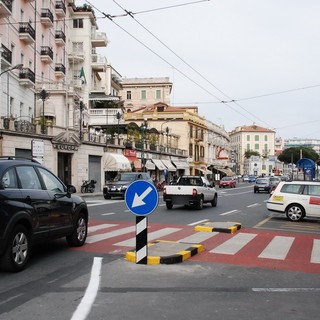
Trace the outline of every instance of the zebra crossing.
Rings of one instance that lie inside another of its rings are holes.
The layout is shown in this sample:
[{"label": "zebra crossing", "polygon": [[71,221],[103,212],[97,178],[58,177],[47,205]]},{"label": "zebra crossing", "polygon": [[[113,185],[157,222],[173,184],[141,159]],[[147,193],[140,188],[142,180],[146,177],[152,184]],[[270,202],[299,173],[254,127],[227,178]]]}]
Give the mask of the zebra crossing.
[{"label": "zebra crossing", "polygon": [[[204,244],[205,251],[193,257],[191,260],[200,261],[226,263],[264,267],[268,267],[305,272],[320,273],[320,235],[300,234],[272,232],[263,230],[251,229],[241,229],[233,235],[224,233],[214,232],[199,232],[195,231],[193,226],[177,225],[172,226],[157,224],[151,224],[148,228],[148,242],[159,240],[167,240],[193,244]],[[107,223],[91,220],[86,245],[78,250],[82,250],[105,253],[122,253],[135,248],[135,225],[124,222],[117,222]]]}]

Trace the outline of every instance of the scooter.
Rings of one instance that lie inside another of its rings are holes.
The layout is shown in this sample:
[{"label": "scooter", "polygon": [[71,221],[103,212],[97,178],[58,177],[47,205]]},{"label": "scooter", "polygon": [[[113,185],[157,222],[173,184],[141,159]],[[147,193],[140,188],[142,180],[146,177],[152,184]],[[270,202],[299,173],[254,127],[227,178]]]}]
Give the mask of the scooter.
[{"label": "scooter", "polygon": [[93,193],[95,189],[95,184],[98,182],[95,180],[84,180],[82,185],[81,188],[81,193]]}]

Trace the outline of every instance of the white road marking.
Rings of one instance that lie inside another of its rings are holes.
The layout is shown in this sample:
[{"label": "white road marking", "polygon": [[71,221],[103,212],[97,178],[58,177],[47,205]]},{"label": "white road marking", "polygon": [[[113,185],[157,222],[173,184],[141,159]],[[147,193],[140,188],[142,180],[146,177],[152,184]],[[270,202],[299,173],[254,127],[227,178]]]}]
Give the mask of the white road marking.
[{"label": "white road marking", "polygon": [[113,227],[119,225],[117,224],[102,224],[94,226],[89,226],[88,229],[88,233],[97,231],[103,229]]},{"label": "white road marking", "polygon": [[123,202],[123,200],[99,200],[93,201],[95,200],[88,200],[90,201],[86,201],[88,207],[99,206],[100,206],[108,204],[112,204],[120,202]]},{"label": "white road marking", "polygon": [[[148,241],[151,241],[162,237],[170,234],[182,230],[179,228],[165,228],[149,233],[148,234]],[[120,246],[134,247],[136,243],[136,237],[130,239],[116,243],[113,245]]]},{"label": "white road marking", "polygon": [[215,253],[233,255],[235,254],[257,236],[257,234],[238,233],[238,234],[223,243],[217,247],[208,252],[212,253]]},{"label": "white road marking", "polygon": [[202,220],[188,224],[190,226],[192,226],[200,224],[204,222],[210,221],[208,220],[210,219],[206,219]]},{"label": "white road marking", "polygon": [[89,314],[96,297],[99,288],[101,276],[102,257],[94,257],[93,265],[92,266],[90,280],[88,286],[82,299],[76,310],[73,314],[71,320],[85,320]]},{"label": "white road marking", "polygon": [[220,214],[221,216],[230,214],[240,211],[236,209],[234,210],[233,210]]},{"label": "white road marking", "polygon": [[258,206],[261,204],[257,203],[253,203],[255,204],[248,205],[247,208],[256,207],[254,206]]},{"label": "white road marking", "polygon": [[316,292],[320,291],[320,288],[252,288],[252,291],[257,292]]},{"label": "white road marking", "polygon": [[178,242],[185,243],[189,243],[196,244],[209,239],[220,233],[218,232],[198,232],[196,233],[191,235],[185,238],[179,240]]},{"label": "white road marking", "polygon": [[311,256],[311,261],[309,262],[314,263],[320,263],[320,240],[316,239],[314,239],[313,244],[313,246]]},{"label": "white road marking", "polygon": [[103,216],[107,216],[117,214],[113,212],[109,212],[111,213],[106,213],[100,214]]},{"label": "white road marking", "polygon": [[265,249],[264,249],[258,257],[261,258],[275,259],[280,260],[284,260],[286,257],[291,247],[294,240],[294,237],[275,236]]},{"label": "white road marking", "polygon": [[127,227],[119,229],[109,232],[106,233],[89,236],[87,237],[86,242],[87,243],[93,243],[104,240],[121,235],[135,231],[135,226],[129,226],[131,227]]}]

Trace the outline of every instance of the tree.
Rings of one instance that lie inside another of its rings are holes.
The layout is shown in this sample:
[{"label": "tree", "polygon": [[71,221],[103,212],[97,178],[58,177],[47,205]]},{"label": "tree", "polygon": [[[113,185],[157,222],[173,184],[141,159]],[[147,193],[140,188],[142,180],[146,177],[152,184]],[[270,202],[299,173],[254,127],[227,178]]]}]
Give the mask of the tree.
[{"label": "tree", "polygon": [[252,156],[260,156],[259,152],[251,150],[246,150],[244,154],[245,158],[248,159]]},{"label": "tree", "polygon": [[307,158],[312,160],[316,162],[319,160],[319,156],[316,151],[310,147],[300,146],[302,147],[293,147],[286,149],[278,156],[278,160],[285,163],[295,163],[300,159],[302,154],[302,158]]}]

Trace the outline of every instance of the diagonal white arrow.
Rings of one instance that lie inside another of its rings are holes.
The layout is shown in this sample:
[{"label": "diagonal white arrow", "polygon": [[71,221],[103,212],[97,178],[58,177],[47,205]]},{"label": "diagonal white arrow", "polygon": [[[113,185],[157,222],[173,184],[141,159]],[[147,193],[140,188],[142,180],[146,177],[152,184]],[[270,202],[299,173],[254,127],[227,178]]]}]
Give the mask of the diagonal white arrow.
[{"label": "diagonal white arrow", "polygon": [[140,206],[145,205],[145,202],[143,200],[152,190],[153,189],[149,186],[139,197],[137,193],[135,193],[135,194],[132,205],[132,208]]}]

